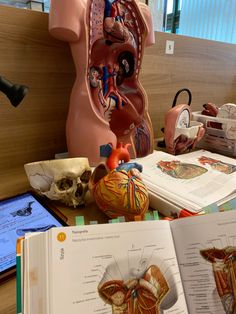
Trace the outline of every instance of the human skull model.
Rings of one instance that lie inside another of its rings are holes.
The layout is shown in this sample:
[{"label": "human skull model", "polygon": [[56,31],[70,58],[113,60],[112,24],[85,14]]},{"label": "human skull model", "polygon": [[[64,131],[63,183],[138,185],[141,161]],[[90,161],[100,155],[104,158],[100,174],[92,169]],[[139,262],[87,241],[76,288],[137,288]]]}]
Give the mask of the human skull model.
[{"label": "human skull model", "polygon": [[30,184],[39,194],[47,196],[50,200],[59,200],[67,205],[77,207],[75,206],[84,204],[85,195],[88,190],[88,182],[92,172],[87,158],[81,158],[73,158],[49,160],[29,163],[24,165],[25,170]]}]

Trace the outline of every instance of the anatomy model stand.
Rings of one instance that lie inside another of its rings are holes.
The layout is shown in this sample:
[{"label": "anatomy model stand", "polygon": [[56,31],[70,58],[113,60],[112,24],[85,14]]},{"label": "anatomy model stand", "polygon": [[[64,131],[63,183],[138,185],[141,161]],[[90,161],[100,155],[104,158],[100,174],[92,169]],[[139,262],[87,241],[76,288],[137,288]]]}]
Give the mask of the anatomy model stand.
[{"label": "anatomy model stand", "polygon": [[76,69],[77,76],[72,91],[66,128],[68,152],[70,157],[87,156],[91,165],[97,165],[101,160],[100,151],[103,146],[110,144],[114,147],[119,143],[131,143],[129,150],[132,158],[148,155],[153,149],[153,132],[150,118],[147,111],[147,96],[139,81],[139,75],[143,54],[145,47],[154,43],[154,36],[149,8],[144,4],[134,0],[52,0],[49,21],[49,30],[54,37],[69,42]]}]

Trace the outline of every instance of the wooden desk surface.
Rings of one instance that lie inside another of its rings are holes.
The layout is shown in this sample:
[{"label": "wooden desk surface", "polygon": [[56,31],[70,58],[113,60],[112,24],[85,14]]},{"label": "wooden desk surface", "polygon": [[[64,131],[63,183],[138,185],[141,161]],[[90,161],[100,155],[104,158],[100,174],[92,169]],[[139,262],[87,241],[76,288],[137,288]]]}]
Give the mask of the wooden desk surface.
[{"label": "wooden desk surface", "polygon": [[[59,203],[55,202],[54,204],[68,219],[67,223],[70,225],[75,225],[75,217],[80,215],[85,217],[85,223],[88,224],[92,220],[96,220],[100,223],[107,223],[108,219],[98,208],[94,202],[85,207],[77,208],[76,209],[70,208]],[[16,282],[15,278],[14,278],[0,285],[0,314],[16,314]]]}]

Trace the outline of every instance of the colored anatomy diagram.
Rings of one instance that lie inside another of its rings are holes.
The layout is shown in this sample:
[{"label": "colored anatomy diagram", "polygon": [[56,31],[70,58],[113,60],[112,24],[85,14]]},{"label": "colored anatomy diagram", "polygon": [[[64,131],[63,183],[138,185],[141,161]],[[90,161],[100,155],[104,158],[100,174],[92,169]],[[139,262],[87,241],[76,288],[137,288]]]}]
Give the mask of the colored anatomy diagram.
[{"label": "colored anatomy diagram", "polygon": [[203,156],[202,155],[199,159],[199,162],[203,165],[209,165],[211,168],[215,170],[226,174],[230,174],[236,171],[236,165],[231,164],[223,162],[222,161],[207,157]]},{"label": "colored anatomy diagram", "polygon": [[[111,305],[113,314],[157,314],[161,313],[161,310],[167,309],[173,306],[177,299],[176,291],[172,281],[173,281],[172,274],[168,281],[165,276],[169,276],[168,271],[164,274],[164,270],[162,270],[155,264],[148,265],[148,259],[143,258],[139,261],[138,265],[133,267],[128,261],[121,261],[112,264],[107,267],[103,277],[98,287],[98,291],[101,298],[107,303]],[[129,264],[129,271],[125,270]]]},{"label": "colored anatomy diagram", "polygon": [[218,294],[220,298],[224,309],[226,314],[236,314],[236,247],[232,246],[228,246],[222,249],[211,248],[200,251],[201,256],[207,261],[212,264],[212,268],[214,276],[216,286]]},{"label": "colored anatomy diagram", "polygon": [[193,164],[187,163],[183,163],[177,160],[170,161],[166,161],[162,160],[157,163],[157,167],[164,173],[174,178],[179,179],[192,179],[201,175],[207,172],[207,171],[208,170],[203,167]]}]

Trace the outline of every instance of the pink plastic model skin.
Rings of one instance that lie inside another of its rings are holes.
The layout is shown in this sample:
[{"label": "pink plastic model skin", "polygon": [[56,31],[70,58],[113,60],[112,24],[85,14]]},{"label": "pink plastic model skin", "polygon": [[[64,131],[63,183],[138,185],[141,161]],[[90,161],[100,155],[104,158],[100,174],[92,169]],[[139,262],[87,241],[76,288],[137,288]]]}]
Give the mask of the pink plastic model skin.
[{"label": "pink plastic model skin", "polygon": [[138,79],[144,50],[145,47],[154,43],[154,35],[149,8],[145,4],[132,0],[52,0],[49,19],[49,31],[56,38],[69,42],[76,69],[77,76],[72,90],[66,128],[67,144],[70,157],[83,156],[88,157],[91,166],[96,165],[102,160],[100,156],[100,146],[110,143],[116,148],[117,142],[131,143],[129,151],[132,158],[144,156],[152,152],[153,148],[153,134],[151,122],[147,110],[147,96]]}]

